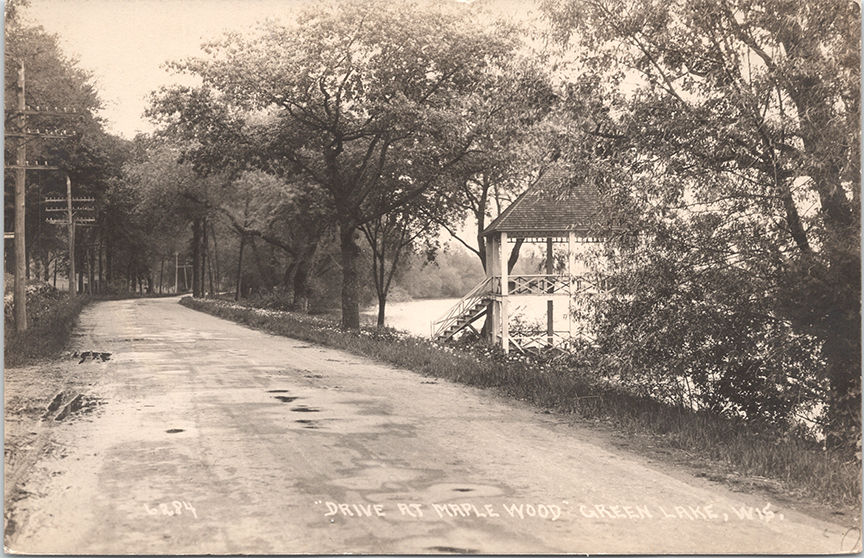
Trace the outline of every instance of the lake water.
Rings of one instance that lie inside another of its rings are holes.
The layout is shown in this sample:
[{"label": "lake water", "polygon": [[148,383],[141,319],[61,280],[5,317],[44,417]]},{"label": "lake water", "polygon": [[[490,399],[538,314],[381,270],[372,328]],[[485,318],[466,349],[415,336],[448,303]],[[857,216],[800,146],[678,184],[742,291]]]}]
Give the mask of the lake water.
[{"label": "lake water", "polygon": [[[457,298],[446,298],[444,299],[421,299],[404,302],[388,302],[385,311],[385,325],[399,330],[403,330],[420,337],[429,338],[431,333],[431,322],[439,319],[461,300]],[[545,327],[546,319],[546,300],[540,297],[522,297],[511,303],[510,311],[511,319],[518,319],[527,324],[531,323],[541,327]],[[568,306],[557,303],[555,315],[556,329],[566,330],[568,321]],[[361,311],[361,318],[364,323],[375,325],[377,319],[377,304],[366,308]]]},{"label": "lake water", "polygon": [[[385,324],[389,327],[405,331],[417,336],[428,338],[431,333],[431,322],[440,318],[459,302],[459,298],[447,298],[445,299],[422,299],[405,302],[388,302],[385,309]],[[363,310],[362,315],[365,320],[372,324],[376,323],[378,309],[377,304]]]}]

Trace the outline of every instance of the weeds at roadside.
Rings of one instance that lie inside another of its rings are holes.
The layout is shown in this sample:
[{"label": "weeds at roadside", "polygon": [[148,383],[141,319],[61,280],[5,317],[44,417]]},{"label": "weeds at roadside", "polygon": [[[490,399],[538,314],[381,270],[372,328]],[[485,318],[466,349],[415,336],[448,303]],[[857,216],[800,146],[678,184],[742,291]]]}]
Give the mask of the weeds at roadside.
[{"label": "weeds at roadside", "polygon": [[17,333],[13,315],[13,298],[10,292],[4,298],[4,366],[8,368],[24,366],[38,361],[57,357],[67,346],[81,310],[93,301],[165,297],[177,295],[164,295],[128,293],[97,295],[79,295],[71,299],[67,293],[59,290],[45,283],[38,282],[27,286],[26,297],[28,329],[22,333]]},{"label": "weeds at roadside", "polygon": [[53,358],[60,354],[66,346],[82,309],[91,301],[90,297],[82,296],[70,298],[64,293],[53,293],[43,296],[38,292],[32,297],[28,291],[27,303],[28,327],[24,332],[17,332],[8,307],[4,313],[4,368],[23,366],[39,360]]},{"label": "weeds at roadside", "polygon": [[654,438],[657,445],[679,449],[724,466],[740,478],[768,478],[781,483],[788,492],[807,496],[825,504],[861,509],[861,462],[823,449],[810,441],[769,431],[760,431],[746,424],[710,414],[667,405],[646,397],[631,394],[605,380],[588,361],[573,359],[540,359],[522,355],[505,355],[500,349],[476,344],[444,345],[406,335],[390,329],[363,329],[359,332],[342,332],[334,322],[304,315],[253,308],[223,301],[186,298],[180,301],[185,306],[271,333],[348,351],[423,374],[479,387],[494,388],[512,397],[558,413],[578,416],[586,420],[611,423],[620,430]]}]

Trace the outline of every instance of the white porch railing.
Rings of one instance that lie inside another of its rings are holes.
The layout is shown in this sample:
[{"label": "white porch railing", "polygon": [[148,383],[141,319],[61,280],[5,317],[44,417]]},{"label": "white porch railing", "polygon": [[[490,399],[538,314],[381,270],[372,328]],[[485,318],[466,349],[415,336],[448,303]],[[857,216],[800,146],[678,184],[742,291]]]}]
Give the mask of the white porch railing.
[{"label": "white porch railing", "polygon": [[568,351],[574,347],[577,342],[593,342],[589,335],[575,332],[572,336],[569,331],[560,332],[556,330],[551,337],[547,334],[510,336],[509,339],[511,346],[522,353],[552,349],[557,349]]},{"label": "white porch railing", "polygon": [[570,282],[568,277],[563,275],[514,275],[508,277],[508,295],[515,295],[569,294],[570,290]]}]

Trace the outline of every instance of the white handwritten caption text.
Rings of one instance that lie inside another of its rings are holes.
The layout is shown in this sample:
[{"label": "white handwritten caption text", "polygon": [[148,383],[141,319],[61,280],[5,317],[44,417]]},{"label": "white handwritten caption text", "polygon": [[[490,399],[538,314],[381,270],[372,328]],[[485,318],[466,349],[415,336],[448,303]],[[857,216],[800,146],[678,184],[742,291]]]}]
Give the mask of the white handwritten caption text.
[{"label": "white handwritten caption text", "polygon": [[533,518],[554,521],[561,519],[583,518],[592,519],[633,520],[668,519],[698,521],[722,521],[727,522],[731,520],[772,522],[784,520],[784,516],[773,511],[769,502],[763,508],[743,506],[716,507],[712,504],[695,506],[656,506],[652,508],[646,505],[575,505],[570,518],[569,502],[563,501],[564,507],[553,504],[495,504],[455,503],[441,504],[397,503],[388,507],[383,504],[353,504],[319,500],[314,503],[327,507],[323,517],[385,517],[389,513],[416,518],[487,518],[510,517],[524,520]]},{"label": "white handwritten caption text", "polygon": [[197,519],[196,509],[192,506],[190,502],[182,501],[172,501],[170,505],[162,502],[152,509],[147,504],[143,504],[146,511],[149,515],[181,516],[183,509],[191,513],[193,517]]}]

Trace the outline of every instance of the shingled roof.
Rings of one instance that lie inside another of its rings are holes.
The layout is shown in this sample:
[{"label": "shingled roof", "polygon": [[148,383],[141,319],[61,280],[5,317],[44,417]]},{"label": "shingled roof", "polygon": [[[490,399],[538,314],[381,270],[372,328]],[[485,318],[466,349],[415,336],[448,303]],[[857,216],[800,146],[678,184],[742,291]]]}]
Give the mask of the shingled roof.
[{"label": "shingled roof", "polygon": [[539,237],[555,235],[566,235],[569,231],[590,232],[597,223],[597,217],[600,208],[599,195],[595,188],[580,181],[573,181],[567,169],[561,166],[555,166],[546,171],[537,182],[526,190],[481,233],[486,236],[496,232],[505,232],[515,237]]}]

